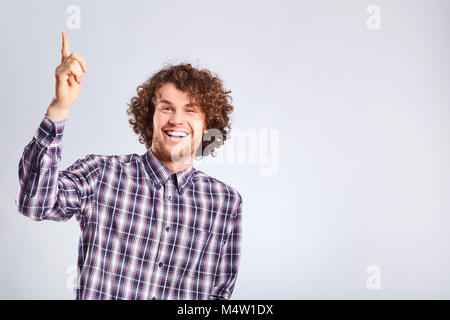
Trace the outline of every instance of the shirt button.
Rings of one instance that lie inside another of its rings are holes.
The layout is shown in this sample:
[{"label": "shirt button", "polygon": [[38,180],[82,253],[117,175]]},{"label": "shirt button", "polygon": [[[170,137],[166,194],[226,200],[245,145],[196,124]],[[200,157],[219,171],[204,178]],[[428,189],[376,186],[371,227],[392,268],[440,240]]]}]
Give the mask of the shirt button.
[{"label": "shirt button", "polygon": [[156,300],[156,299],[153,295],[152,300]]},{"label": "shirt button", "polygon": [[171,200],[172,198],[173,197],[169,195],[168,198],[168,200]]},{"label": "shirt button", "polygon": [[158,266],[161,267],[162,267],[163,263],[161,262],[159,262]]},{"label": "shirt button", "polygon": [[166,231],[167,233],[170,229],[170,227],[166,227]]}]

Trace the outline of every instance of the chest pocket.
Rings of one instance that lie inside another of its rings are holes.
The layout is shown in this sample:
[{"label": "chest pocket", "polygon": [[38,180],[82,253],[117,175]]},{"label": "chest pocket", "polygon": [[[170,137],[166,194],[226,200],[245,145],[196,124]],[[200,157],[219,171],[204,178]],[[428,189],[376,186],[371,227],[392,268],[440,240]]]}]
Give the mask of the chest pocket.
[{"label": "chest pocket", "polygon": [[203,229],[189,227],[181,231],[176,238],[175,255],[175,272],[178,272],[180,276],[192,277],[205,272],[204,256],[208,249],[212,234],[211,232]]}]

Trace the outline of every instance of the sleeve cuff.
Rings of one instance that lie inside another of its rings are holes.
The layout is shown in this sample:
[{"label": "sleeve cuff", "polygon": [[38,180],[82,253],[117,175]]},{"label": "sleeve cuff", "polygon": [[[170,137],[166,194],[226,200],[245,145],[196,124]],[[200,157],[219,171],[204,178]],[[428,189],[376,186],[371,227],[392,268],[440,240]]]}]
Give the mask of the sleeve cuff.
[{"label": "sleeve cuff", "polygon": [[38,129],[35,134],[35,138],[39,143],[48,148],[51,147],[57,147],[61,146],[64,128],[66,119],[59,121],[52,121],[46,113],[40,124]]},{"label": "sleeve cuff", "polygon": [[209,300],[230,300],[230,295],[228,294],[223,294],[225,295],[218,296],[214,295],[210,295]]}]

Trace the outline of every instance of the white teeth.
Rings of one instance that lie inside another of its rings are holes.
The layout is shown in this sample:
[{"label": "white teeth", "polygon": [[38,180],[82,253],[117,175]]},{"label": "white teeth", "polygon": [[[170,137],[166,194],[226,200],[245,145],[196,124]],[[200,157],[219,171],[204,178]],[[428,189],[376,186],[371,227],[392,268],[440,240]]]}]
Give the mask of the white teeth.
[{"label": "white teeth", "polygon": [[171,136],[184,137],[188,135],[187,133],[178,131],[174,131],[170,132],[166,131],[167,134]]}]

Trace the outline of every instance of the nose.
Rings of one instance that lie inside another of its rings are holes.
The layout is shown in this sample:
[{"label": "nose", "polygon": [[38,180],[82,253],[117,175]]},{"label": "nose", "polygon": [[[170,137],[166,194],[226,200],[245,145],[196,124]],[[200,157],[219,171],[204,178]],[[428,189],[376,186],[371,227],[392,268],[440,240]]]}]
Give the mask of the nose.
[{"label": "nose", "polygon": [[176,111],[172,113],[169,119],[169,123],[173,125],[177,125],[185,123],[184,122],[184,117],[182,113]]}]

